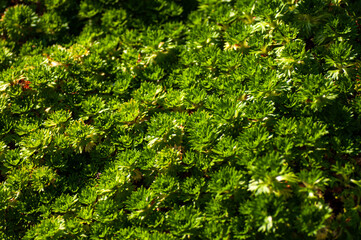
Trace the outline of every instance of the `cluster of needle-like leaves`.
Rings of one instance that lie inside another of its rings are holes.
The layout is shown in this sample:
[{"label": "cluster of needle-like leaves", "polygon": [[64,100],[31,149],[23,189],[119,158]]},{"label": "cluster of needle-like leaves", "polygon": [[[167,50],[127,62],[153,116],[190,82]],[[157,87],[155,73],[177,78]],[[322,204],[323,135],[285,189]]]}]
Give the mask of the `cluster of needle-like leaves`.
[{"label": "cluster of needle-like leaves", "polygon": [[361,2],[356,0],[158,0],[151,1],[112,0],[3,0],[0,6],[0,239],[349,239],[357,239],[361,228],[361,93],[360,70]]}]

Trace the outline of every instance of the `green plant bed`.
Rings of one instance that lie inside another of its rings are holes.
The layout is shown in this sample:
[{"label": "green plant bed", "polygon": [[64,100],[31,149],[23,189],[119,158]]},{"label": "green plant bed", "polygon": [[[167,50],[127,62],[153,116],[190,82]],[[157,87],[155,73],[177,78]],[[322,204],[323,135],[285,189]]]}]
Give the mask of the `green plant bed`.
[{"label": "green plant bed", "polygon": [[26,0],[1,2],[0,39],[0,239],[338,239],[358,239],[361,231],[361,91],[360,72],[361,2],[349,0],[224,0],[157,0],[153,1],[61,0]]}]

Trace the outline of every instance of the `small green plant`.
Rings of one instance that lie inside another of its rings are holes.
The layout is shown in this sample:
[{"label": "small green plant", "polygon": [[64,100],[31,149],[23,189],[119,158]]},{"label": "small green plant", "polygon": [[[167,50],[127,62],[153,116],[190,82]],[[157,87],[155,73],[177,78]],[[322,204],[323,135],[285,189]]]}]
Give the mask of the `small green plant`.
[{"label": "small green plant", "polygon": [[23,41],[34,35],[34,32],[38,23],[38,16],[29,6],[25,5],[15,5],[17,6],[9,7],[5,12],[3,18],[3,24],[5,32],[9,39],[16,42]]}]

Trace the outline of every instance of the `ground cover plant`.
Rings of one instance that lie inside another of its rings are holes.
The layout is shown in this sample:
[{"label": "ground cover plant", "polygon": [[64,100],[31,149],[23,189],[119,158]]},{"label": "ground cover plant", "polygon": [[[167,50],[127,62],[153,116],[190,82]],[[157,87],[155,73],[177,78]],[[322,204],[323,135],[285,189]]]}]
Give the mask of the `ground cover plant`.
[{"label": "ground cover plant", "polygon": [[125,0],[3,0],[0,4],[0,174],[0,239],[359,239],[361,231],[361,101],[360,62],[361,2],[357,0],[168,0],[141,1]]}]

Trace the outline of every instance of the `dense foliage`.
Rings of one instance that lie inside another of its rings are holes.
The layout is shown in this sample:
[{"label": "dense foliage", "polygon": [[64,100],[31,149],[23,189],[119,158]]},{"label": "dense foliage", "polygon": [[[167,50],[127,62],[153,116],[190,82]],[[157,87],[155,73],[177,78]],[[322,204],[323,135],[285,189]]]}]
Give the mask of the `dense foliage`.
[{"label": "dense foliage", "polygon": [[0,239],[359,239],[361,231],[361,85],[360,79],[361,29],[361,0],[159,0],[145,1],[123,0],[2,0],[0,6],[0,121]]}]

